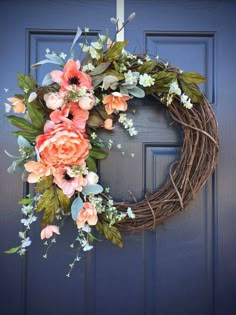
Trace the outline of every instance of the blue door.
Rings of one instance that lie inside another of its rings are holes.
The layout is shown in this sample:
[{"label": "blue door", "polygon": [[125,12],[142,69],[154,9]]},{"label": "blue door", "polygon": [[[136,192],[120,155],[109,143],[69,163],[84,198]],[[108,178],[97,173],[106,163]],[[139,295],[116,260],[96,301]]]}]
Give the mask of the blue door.
[{"label": "blue door", "polygon": [[[202,88],[215,110],[219,124],[220,142],[221,147],[216,171],[193,202],[185,210],[173,217],[153,231],[124,235],[124,247],[120,249],[105,241],[96,243],[96,248],[87,254],[76,266],[70,278],[66,277],[70,262],[75,258],[69,246],[74,237],[72,223],[68,221],[64,227],[64,235],[51,250],[47,260],[42,257],[45,249],[40,240],[40,228],[36,223],[30,232],[33,243],[26,258],[4,255],[3,251],[16,243],[20,226],[21,214],[17,202],[23,195],[24,189],[19,175],[8,175],[6,170],[9,165],[9,159],[4,153],[4,149],[12,153],[17,152],[16,144],[4,115],[5,88],[16,88],[16,72],[29,72],[31,64],[43,59],[45,49],[67,52],[78,25],[82,28],[89,27],[91,40],[108,27],[112,29],[109,18],[116,15],[116,1],[26,1],[9,0],[1,2],[0,17],[1,59],[0,91],[1,111],[0,119],[2,128],[0,145],[1,167],[0,257],[1,293],[0,314],[7,315],[68,315],[119,315],[236,315],[236,267],[235,235],[236,210],[235,203],[236,150],[234,138],[236,130],[236,117],[234,84],[236,69],[235,56],[236,2],[229,0],[201,0],[157,1],[125,0],[124,8],[126,18],[131,12],[136,11],[136,18],[125,28],[125,38],[129,39],[128,51],[137,53],[147,52],[151,55],[158,56],[186,71],[196,71],[208,78]],[[135,122],[140,134],[132,140],[117,127],[112,136],[115,143],[122,143],[125,156],[118,150],[111,151],[108,159],[100,164],[100,177],[103,184],[110,187],[112,195],[118,200],[129,199],[129,189],[137,199],[143,198],[144,192],[159,189],[167,179],[169,164],[180,156],[182,131],[171,125],[171,120],[163,109],[150,98],[136,104]],[[39,69],[34,75],[40,80],[45,70]],[[130,159],[130,153],[135,153],[135,157]]]}]

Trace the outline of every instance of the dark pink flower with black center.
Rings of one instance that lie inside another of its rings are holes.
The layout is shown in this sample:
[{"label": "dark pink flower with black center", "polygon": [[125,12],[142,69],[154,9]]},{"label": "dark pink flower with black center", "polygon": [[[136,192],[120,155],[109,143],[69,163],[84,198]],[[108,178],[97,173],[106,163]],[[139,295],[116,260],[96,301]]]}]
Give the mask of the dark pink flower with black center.
[{"label": "dark pink flower with black center", "polygon": [[69,59],[65,65],[63,69],[63,71],[57,70],[55,70],[50,73],[51,75],[52,80],[57,83],[61,86],[60,91],[60,92],[64,92],[70,90],[70,86],[71,86],[73,90],[77,90],[85,88],[88,89],[92,89],[92,82],[91,77],[87,74],[79,70],[80,68],[80,62],[78,59],[75,63],[75,61],[71,59]]}]

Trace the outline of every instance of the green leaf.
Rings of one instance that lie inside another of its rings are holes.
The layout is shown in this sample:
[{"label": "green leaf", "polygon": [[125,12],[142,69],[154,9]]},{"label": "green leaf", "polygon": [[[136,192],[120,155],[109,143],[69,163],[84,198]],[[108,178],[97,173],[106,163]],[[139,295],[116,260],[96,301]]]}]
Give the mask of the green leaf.
[{"label": "green leaf", "polygon": [[24,205],[28,205],[32,203],[33,202],[33,198],[23,198],[17,202],[19,203],[17,204]]},{"label": "green leaf", "polygon": [[97,168],[95,160],[91,157],[88,157],[86,160],[86,164],[88,168],[88,170],[96,173],[97,172]]},{"label": "green leaf", "polygon": [[65,195],[61,189],[57,187],[56,189],[57,195],[59,202],[60,206],[63,210],[65,213],[69,212],[71,204],[71,201],[69,197]]},{"label": "green leaf", "polygon": [[12,133],[12,134],[18,137],[21,136],[23,137],[30,142],[34,142],[36,137],[42,132],[39,131],[35,132],[25,131],[15,131],[13,132]]},{"label": "green leaf", "polygon": [[26,131],[34,132],[35,131],[39,131],[39,129],[38,129],[34,126],[28,121],[25,119],[21,117],[19,117],[12,115],[8,115],[10,116],[6,116],[6,117],[11,124],[18,128],[22,129]]},{"label": "green leaf", "polygon": [[170,72],[163,70],[153,75],[154,80],[155,78],[155,83],[156,85],[161,87],[164,86],[166,87],[167,86],[175,80],[176,80],[176,73]]},{"label": "green leaf", "polygon": [[54,187],[52,185],[51,187],[44,191],[44,192],[37,203],[36,210],[36,212],[40,212],[44,211],[44,214],[42,220],[42,226],[45,226],[53,222],[56,212],[59,207],[58,197],[56,199]]},{"label": "green leaf", "polygon": [[16,247],[15,247],[8,250],[4,251],[4,253],[9,254],[13,254],[17,252],[20,248],[20,246]]},{"label": "green leaf", "polygon": [[45,190],[49,188],[53,185],[53,176],[48,176],[46,177],[36,184],[35,189],[36,192],[41,193]]},{"label": "green leaf", "polygon": [[190,97],[191,101],[194,103],[200,103],[202,101],[203,97],[203,96],[200,90],[196,84],[192,84],[188,83],[188,84],[181,80],[181,86],[185,94]]},{"label": "green leaf", "polygon": [[31,76],[25,75],[23,73],[19,73],[17,74],[18,86],[27,93],[35,89],[37,85],[35,81]]},{"label": "green leaf", "polygon": [[90,149],[89,154],[90,157],[100,160],[103,159],[105,159],[107,156],[109,154],[100,148],[96,147],[92,147],[92,149]]},{"label": "green leaf", "polygon": [[116,60],[120,58],[121,54],[121,53],[123,49],[128,43],[128,41],[121,41],[119,42],[115,42],[107,51],[104,57],[104,60],[109,61],[111,62]]},{"label": "green leaf", "polygon": [[92,76],[99,75],[103,73],[104,73],[105,70],[109,67],[111,63],[109,62],[102,62],[104,63],[100,63],[94,70],[95,71],[90,72],[89,75]]},{"label": "green leaf", "polygon": [[194,72],[183,72],[178,75],[179,79],[180,79],[187,83],[193,83],[198,84],[202,83],[206,81],[206,78],[199,74],[200,73]]},{"label": "green leaf", "polygon": [[106,75],[104,72],[103,74],[97,75],[92,76],[92,83],[94,88],[97,87],[101,82],[102,84],[103,79]]},{"label": "green leaf", "polygon": [[91,112],[91,113],[88,120],[87,121],[87,125],[90,127],[98,127],[103,125],[104,123],[103,119],[100,116],[96,111],[95,111]]},{"label": "green leaf", "polygon": [[124,75],[123,74],[116,71],[112,69],[109,69],[105,72],[107,76],[108,75],[114,76],[120,81],[124,79]]},{"label": "green leaf", "polygon": [[118,229],[114,226],[109,226],[109,224],[107,222],[103,221],[98,221],[97,225],[96,223],[96,228],[99,233],[104,235],[106,239],[110,240],[111,242],[121,248],[123,247],[122,238],[122,237]]},{"label": "green leaf", "polygon": [[149,73],[157,66],[157,61],[151,60],[152,61],[147,61],[142,64],[138,69],[138,70],[140,74]]},{"label": "green leaf", "polygon": [[45,122],[45,113],[41,105],[38,101],[33,101],[35,102],[28,103],[26,104],[28,111],[29,116],[33,125],[36,128],[40,130],[44,130],[43,129]]}]

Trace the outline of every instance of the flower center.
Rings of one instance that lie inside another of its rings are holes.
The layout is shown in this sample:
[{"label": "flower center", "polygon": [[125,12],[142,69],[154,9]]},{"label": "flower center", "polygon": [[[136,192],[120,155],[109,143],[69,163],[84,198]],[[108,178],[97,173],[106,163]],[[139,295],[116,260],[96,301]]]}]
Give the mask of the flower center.
[{"label": "flower center", "polygon": [[71,77],[71,79],[70,77],[68,81],[70,85],[77,85],[81,82],[80,81],[78,77]]},{"label": "flower center", "polygon": [[66,172],[64,175],[64,179],[68,181],[72,179],[72,177],[70,177]]}]

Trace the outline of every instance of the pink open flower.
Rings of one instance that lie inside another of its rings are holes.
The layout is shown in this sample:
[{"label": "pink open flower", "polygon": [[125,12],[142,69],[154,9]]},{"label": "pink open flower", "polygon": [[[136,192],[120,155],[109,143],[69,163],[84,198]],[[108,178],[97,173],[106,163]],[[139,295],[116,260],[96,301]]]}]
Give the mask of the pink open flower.
[{"label": "pink open flower", "polygon": [[30,183],[35,183],[39,181],[39,179],[43,178],[43,177],[51,175],[52,171],[52,169],[50,166],[46,166],[43,164],[39,162],[34,161],[30,161],[24,164],[26,171],[30,173],[27,180]]},{"label": "pink open flower", "polygon": [[83,208],[78,214],[76,222],[78,228],[82,228],[85,224],[86,222],[90,225],[96,225],[98,220],[97,213],[97,212],[94,206],[89,202],[84,202],[83,207]]},{"label": "pink open flower", "polygon": [[51,75],[52,80],[57,83],[61,86],[60,91],[61,92],[68,91],[69,86],[73,86],[76,90],[79,89],[83,88],[92,89],[92,84],[91,77],[87,74],[83,72],[79,71],[80,67],[80,63],[78,59],[76,62],[71,59],[69,59],[65,65],[63,71],[57,70],[55,70],[50,73]]},{"label": "pink open flower", "polygon": [[[71,101],[68,105],[64,105],[61,110],[58,109],[54,111],[50,114],[50,118],[53,123],[57,124],[63,122],[66,124],[71,125],[71,124],[84,133],[85,129],[86,123],[89,117],[89,113],[88,110],[84,110],[79,108],[77,103]],[[53,125],[48,123],[46,127],[50,127]]]},{"label": "pink open flower", "polygon": [[86,186],[87,184],[87,179],[83,177],[83,175],[79,173],[77,176],[71,176],[70,177],[71,173],[66,170],[68,169],[58,168],[53,172],[54,178],[54,182],[56,185],[62,189],[63,193],[69,197],[71,197],[74,193],[76,191],[82,192],[83,186]]},{"label": "pink open flower", "polygon": [[47,239],[53,236],[53,232],[54,233],[58,235],[60,235],[59,228],[58,226],[54,225],[48,225],[42,230],[40,235],[42,240],[46,238]]},{"label": "pink open flower", "polygon": [[126,101],[132,98],[128,95],[122,95],[122,94],[118,92],[114,92],[109,95],[106,96],[103,100],[103,104],[105,104],[105,109],[106,111],[109,115],[113,113],[115,110],[120,111],[126,111],[128,106]]}]

